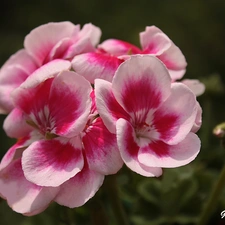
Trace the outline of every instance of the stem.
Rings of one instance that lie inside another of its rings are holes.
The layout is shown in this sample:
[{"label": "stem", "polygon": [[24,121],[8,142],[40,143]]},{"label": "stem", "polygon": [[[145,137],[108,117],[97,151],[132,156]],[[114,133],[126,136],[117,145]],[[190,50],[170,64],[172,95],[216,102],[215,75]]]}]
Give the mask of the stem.
[{"label": "stem", "polygon": [[110,175],[112,176],[108,176],[106,182],[108,195],[111,203],[112,209],[114,213],[115,217],[117,221],[117,225],[129,225],[129,223],[127,219],[127,217],[122,204],[120,200],[119,193],[119,191],[116,179],[116,175]]},{"label": "stem", "polygon": [[101,224],[108,225],[109,223],[107,215],[106,217],[105,207],[104,207],[100,198],[99,193],[97,193],[87,204],[87,206],[89,209],[91,217],[91,224],[93,225],[97,225]]},{"label": "stem", "polygon": [[223,190],[225,183],[225,164],[221,172],[217,181],[214,186],[207,202],[206,203],[201,215],[200,218],[198,225],[203,225],[207,224],[208,221],[213,211],[216,207],[215,207],[220,196],[222,190]]}]

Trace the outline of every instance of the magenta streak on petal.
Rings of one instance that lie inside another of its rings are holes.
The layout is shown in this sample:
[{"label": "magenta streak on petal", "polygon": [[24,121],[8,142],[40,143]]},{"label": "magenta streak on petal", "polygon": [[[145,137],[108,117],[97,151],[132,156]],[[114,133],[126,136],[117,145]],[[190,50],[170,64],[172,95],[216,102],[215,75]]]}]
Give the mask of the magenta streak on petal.
[{"label": "magenta streak on petal", "polygon": [[131,126],[127,126],[127,128],[124,133],[124,137],[123,146],[124,150],[133,158],[136,159],[138,154],[139,148],[139,147],[135,141],[134,142],[134,138],[132,134],[134,134],[133,130]]},{"label": "magenta streak on petal", "polygon": [[110,112],[115,120],[115,121],[121,118],[123,118],[129,121],[130,120],[130,116],[127,113],[119,104],[116,100],[114,96],[112,91],[110,91],[109,96],[105,98],[106,104]]},{"label": "magenta streak on petal", "polygon": [[15,96],[16,100],[15,104],[23,111],[28,115],[31,113],[38,117],[38,112],[42,109],[44,108],[48,101],[50,88],[53,80],[53,78],[50,78],[34,88],[25,89],[21,89],[21,92],[18,93],[19,96]]},{"label": "magenta streak on petal", "polygon": [[87,59],[90,64],[100,64],[102,66],[106,67],[107,69],[111,68],[110,69],[115,71],[118,67],[124,60],[118,58],[114,56],[108,55],[110,54],[98,53],[89,53],[88,55],[88,59]]},{"label": "magenta streak on petal", "polygon": [[156,108],[160,105],[161,95],[160,93],[156,91],[158,88],[151,84],[155,84],[152,76],[152,83],[150,83],[148,78],[146,77],[148,76],[142,76],[142,79],[138,80],[135,80],[135,75],[133,76],[134,80],[127,81],[127,82],[124,87],[124,90],[122,90],[122,97],[125,108],[129,113],[134,113],[134,121],[135,125],[141,124],[145,122],[146,118],[147,115],[150,110]]},{"label": "magenta streak on petal", "polygon": [[[75,150],[73,146],[71,144],[67,143],[65,143],[63,144],[55,139],[51,140],[49,140],[42,143],[44,144],[39,146],[41,147],[42,145],[43,149],[43,150],[39,149],[39,154],[38,158],[41,159],[41,160],[45,166],[52,166],[57,170],[59,170],[64,169],[66,164],[72,161],[70,160],[73,159],[80,158],[81,151]],[[54,145],[54,153],[52,154],[49,152]],[[44,151],[45,148],[46,151]],[[47,150],[48,152],[48,153],[46,152]],[[40,163],[40,161],[37,162]]]},{"label": "magenta streak on petal", "polygon": [[149,147],[151,150],[151,151],[155,151],[153,152],[160,157],[161,156],[168,156],[169,154],[169,146],[165,143],[161,141],[154,141],[149,144],[149,145],[142,148],[143,153],[147,152],[146,153],[150,152],[149,151]]},{"label": "magenta streak on petal", "polygon": [[69,91],[67,93],[62,90],[61,92],[58,88],[58,91],[52,91],[51,94],[49,102],[49,111],[50,109],[51,117],[55,119],[54,120],[56,125],[56,132],[57,134],[61,134],[65,133],[72,124],[74,124],[75,120],[81,115],[80,109],[81,101],[83,100],[79,93],[76,94]]},{"label": "magenta streak on petal", "polygon": [[177,124],[179,117],[178,115],[174,114],[169,114],[163,115],[161,112],[157,111],[156,111],[154,116],[153,123],[155,128],[160,134],[160,138],[164,140],[166,140],[170,139],[178,132],[178,128],[176,124]]}]

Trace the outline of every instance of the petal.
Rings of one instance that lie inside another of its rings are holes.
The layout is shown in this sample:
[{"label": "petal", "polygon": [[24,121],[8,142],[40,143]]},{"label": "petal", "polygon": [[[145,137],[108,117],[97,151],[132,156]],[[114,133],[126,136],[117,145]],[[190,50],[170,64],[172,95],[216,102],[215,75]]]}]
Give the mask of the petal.
[{"label": "petal", "polygon": [[32,144],[23,152],[22,161],[22,166],[26,179],[35,184],[43,186],[50,186],[55,187],[60,185],[69,179],[77,174],[83,167],[83,159],[82,152],[79,145],[77,147],[77,143],[74,145],[66,140],[57,138],[50,140],[43,140],[37,141]]},{"label": "petal", "polygon": [[98,49],[101,51],[106,52],[115,56],[136,54],[140,54],[141,52],[141,50],[137,47],[127,42],[121,40],[113,39],[109,39],[98,45]]},{"label": "petal", "polygon": [[27,136],[22,138],[17,140],[17,141],[6,153],[2,159],[0,165],[0,170],[1,170],[6,167],[14,160],[18,158],[21,158],[23,150],[29,145],[31,140],[30,141],[31,137],[30,135]]},{"label": "petal", "polygon": [[162,175],[162,170],[161,168],[145,166],[145,165],[139,162],[138,157],[138,153],[140,148],[137,144],[137,142],[135,132],[133,128],[129,122],[123,119],[119,119],[116,124],[117,132],[117,141],[121,155],[122,158],[125,163],[130,169],[139,174],[148,177],[158,176]]},{"label": "petal", "polygon": [[34,87],[38,85],[46,80],[55,76],[62,71],[67,70],[68,70],[71,68],[71,64],[69,61],[58,59],[56,59],[46,64],[38,69],[28,77],[26,81],[20,86],[23,88],[27,88]]},{"label": "petal", "polygon": [[[39,116],[41,109],[42,109],[47,105],[49,96],[50,88],[52,84],[53,78],[47,80],[40,85],[30,88],[23,88],[23,86],[22,85],[13,92],[12,95],[15,106],[17,107],[27,115],[31,114],[36,116],[36,120],[37,119],[41,116]],[[32,121],[35,122],[37,121]]]},{"label": "petal", "polygon": [[155,33],[153,36],[151,31],[150,33],[148,29],[146,31],[140,34],[141,36],[140,35],[143,50],[142,54],[149,54],[160,55],[168,49],[171,45],[171,40],[163,33],[161,32]]},{"label": "petal", "polygon": [[71,208],[78,207],[83,205],[91,198],[92,198],[99,189],[102,184],[105,176],[97,172],[90,170],[86,165],[82,170],[81,172],[80,172],[75,176],[61,185],[60,190],[55,200],[58,204],[66,206]]},{"label": "petal", "polygon": [[182,80],[182,83],[189,87],[193,92],[196,96],[198,96],[202,95],[205,91],[205,85],[198,80],[196,79],[184,79],[186,80]]},{"label": "petal", "polygon": [[86,155],[90,169],[98,172],[105,175],[114,174],[118,172],[121,168],[123,164],[118,148],[115,134],[110,133],[104,125],[101,118],[99,116],[85,131],[85,133],[82,139]]},{"label": "petal", "polygon": [[11,93],[22,83],[26,80],[29,74],[26,73],[22,67],[15,65],[17,66],[9,66],[0,71],[0,111],[5,114],[11,111],[14,107],[14,105],[11,98]]},{"label": "petal", "polygon": [[181,79],[184,75],[186,73],[186,69],[177,70],[169,69],[168,70],[170,75],[173,83],[174,82],[177,80]]},{"label": "petal", "polygon": [[78,35],[79,39],[78,37],[79,41],[81,39],[89,39],[92,45],[95,46],[98,44],[100,39],[101,35],[102,32],[101,32],[100,28],[90,23],[86,24],[85,24],[81,30]]},{"label": "petal", "polygon": [[93,84],[95,79],[100,78],[111,82],[116,70],[118,66],[125,60],[119,59],[116,57],[105,54],[100,53],[96,53],[92,52],[94,53],[88,53],[79,55],[74,58],[72,62],[72,66],[75,71],[79,74],[83,76],[90,82]]},{"label": "petal", "polygon": [[74,72],[64,71],[57,76],[54,80],[52,84],[51,91],[49,99],[49,109],[51,120],[55,127],[54,133],[61,136],[61,135],[69,137],[73,137],[83,130],[87,122],[88,116],[90,112],[91,106],[91,100],[90,95],[92,91],[92,88],[90,84],[86,79],[79,75]]},{"label": "petal", "polygon": [[175,145],[169,145],[163,142],[159,141],[153,142],[146,146],[140,149],[138,156],[139,161],[145,165],[148,166],[156,167],[171,168],[177,167],[185,165],[189,163],[195,159],[200,150],[200,141],[198,137],[193,133],[189,133],[184,140],[179,143]]},{"label": "petal", "polygon": [[22,49],[18,51],[9,58],[2,67],[1,70],[1,71],[7,68],[7,67],[11,67],[18,66],[22,69],[28,74],[32,73],[33,71],[37,69],[37,66],[33,59],[27,52],[25,49]]},{"label": "petal", "polygon": [[57,74],[63,70],[66,70],[70,68],[70,63],[69,61],[61,60],[55,60],[43,66],[39,69],[34,72],[23,84],[12,93],[12,97],[15,104],[17,106],[23,111],[27,114],[29,114],[32,110],[32,108],[34,108],[39,112],[41,108],[42,108],[47,104],[50,88],[52,81],[52,79],[48,79],[48,78],[52,78],[57,75]]},{"label": "petal", "polygon": [[53,47],[62,39],[67,37],[71,37],[71,38],[76,35],[79,31],[79,25],[76,26],[70,22],[59,22],[57,23],[50,23],[42,25],[36,28],[30,32],[31,33],[26,36],[24,43],[25,48],[30,55],[34,58],[39,66],[41,66],[50,52]]},{"label": "petal", "polygon": [[114,77],[112,84],[112,89],[115,97],[118,102],[132,117],[136,123],[143,122],[149,111],[154,110],[159,107],[162,102],[169,96],[171,87],[171,81],[168,72],[164,66],[156,57],[148,55],[137,55],[132,57],[120,65]]},{"label": "petal", "polygon": [[112,84],[109,82],[100,79],[96,79],[95,83],[95,87],[96,103],[97,109],[105,125],[111,133],[116,133],[116,121],[120,118],[126,118],[128,121],[130,117],[123,108],[119,105],[114,96],[112,92]]},{"label": "petal", "polygon": [[169,144],[176,144],[183,140],[193,127],[195,121],[197,110],[196,112],[197,107],[197,103],[196,98],[192,92],[184,85],[180,83],[172,83],[172,92],[169,98],[158,108],[154,114],[154,118],[152,123],[155,129],[160,135],[160,139]]},{"label": "petal", "polygon": [[0,193],[6,198],[9,205],[14,211],[27,215],[34,215],[44,210],[51,202],[55,197],[58,192],[58,188],[52,188],[41,187],[29,182],[25,178],[21,167],[21,163],[20,159],[18,159],[10,164],[10,165],[0,172]]},{"label": "petal", "polygon": [[185,71],[187,64],[186,60],[180,49],[179,49],[173,42],[168,50],[167,50],[162,54],[158,56],[157,57],[165,64],[168,69],[177,72],[175,73],[170,73],[172,80],[176,80],[182,78],[182,77],[185,72]]},{"label": "petal", "polygon": [[79,54],[90,52],[94,52],[95,50],[95,45],[98,44],[101,34],[101,30],[97,27],[89,23],[90,24],[85,24],[81,31],[80,31],[76,37],[75,36],[74,42],[68,49],[68,50],[65,56],[63,57],[70,59]]},{"label": "petal", "polygon": [[3,126],[4,129],[7,135],[12,138],[20,138],[26,136],[33,130],[31,126],[28,125],[26,121],[27,119],[27,117],[20,109],[16,108],[15,109],[11,111],[4,121]]},{"label": "petal", "polygon": [[140,36],[140,42],[143,50],[146,49],[147,49],[151,42],[152,38],[154,38],[155,35],[159,34],[163,34],[163,33],[158,27],[154,26],[147,26],[145,30],[146,31],[141,32],[139,36]]},{"label": "petal", "polygon": [[196,119],[195,117],[195,122],[191,130],[191,132],[192,132],[196,133],[200,128],[202,124],[202,109],[199,103],[197,101],[197,107],[196,111],[197,109]]}]

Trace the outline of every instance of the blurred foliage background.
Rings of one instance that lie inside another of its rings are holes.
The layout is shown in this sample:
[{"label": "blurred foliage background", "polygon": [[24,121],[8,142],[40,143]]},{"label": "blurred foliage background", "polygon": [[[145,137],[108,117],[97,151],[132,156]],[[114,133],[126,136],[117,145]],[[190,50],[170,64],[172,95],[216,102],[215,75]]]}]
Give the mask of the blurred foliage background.
[{"label": "blurred foliage background", "polygon": [[[225,80],[225,0],[142,0],[138,1],[132,0],[116,0],[112,1],[98,0],[54,0],[37,1],[21,0],[17,1],[11,0],[2,0],[0,11],[0,66],[8,59],[10,55],[23,47],[24,37],[34,28],[47,22],[68,20],[76,24],[84,24],[90,22],[102,29],[102,41],[108,38],[115,38],[125,40],[139,46],[139,32],[143,31],[146,26],[155,25],[166,33],[182,51],[188,62],[187,72],[184,78],[200,79],[206,86],[206,93],[198,98],[203,110],[203,125],[198,133],[202,141],[201,151],[196,160],[190,164],[181,168],[164,170],[164,175],[159,178],[148,178],[142,177],[124,168],[118,175],[121,199],[132,225],[189,224],[195,224],[207,199],[208,195],[224,164],[225,152],[217,138],[213,136],[212,131],[217,124],[225,121],[225,94],[224,90]],[[0,200],[0,225],[61,225],[65,224],[84,225],[91,224],[93,211],[97,210],[93,199],[83,207],[71,210],[53,203],[45,212],[33,217],[25,217],[14,212],[9,208],[4,200]],[[217,205],[213,208],[214,212],[208,224],[225,224],[225,219],[221,220],[220,212],[225,210],[225,186]],[[107,195],[109,191],[105,185],[95,197],[101,200],[110,219],[110,225],[116,225]],[[2,128],[0,134],[0,158],[15,141],[6,137]],[[1,115],[0,120],[2,125],[5,116]],[[76,223],[68,222],[76,219]]]}]

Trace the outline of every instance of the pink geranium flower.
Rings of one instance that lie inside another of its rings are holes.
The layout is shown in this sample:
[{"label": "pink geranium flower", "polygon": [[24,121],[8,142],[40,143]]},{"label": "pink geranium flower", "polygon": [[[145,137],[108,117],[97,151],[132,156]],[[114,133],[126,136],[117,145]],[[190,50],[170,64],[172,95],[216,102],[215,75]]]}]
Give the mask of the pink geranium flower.
[{"label": "pink geranium flower", "polygon": [[154,56],[144,55],[140,56],[133,56],[122,64],[119,67],[111,83],[104,80],[97,79],[95,83],[96,101],[98,111],[105,124],[109,130],[117,135],[117,141],[122,158],[126,165],[132,170],[144,176],[160,176],[162,173],[162,168],[182,166],[192,161],[196,156],[200,149],[200,140],[194,132],[198,129],[200,120],[198,113],[199,105],[196,100],[195,96],[191,90],[181,83],[171,83],[171,78],[163,63]]},{"label": "pink geranium flower", "polygon": [[23,82],[25,81],[30,74],[43,65],[55,59],[62,59],[71,60],[75,55],[83,53],[95,51],[95,47],[98,43],[101,35],[101,30],[97,27],[91,24],[85,24],[81,31],[79,25],[75,25],[70,22],[60,22],[56,23],[50,23],[42,25],[34,29],[25,37],[24,44],[24,49],[20,50],[12,56],[9,59],[2,67],[0,71],[0,113],[9,113],[14,107],[11,98],[11,92]]},{"label": "pink geranium flower", "polygon": [[[95,99],[90,83],[81,76],[73,72],[64,70],[60,73],[52,70],[55,64],[56,68],[60,62],[67,66],[68,61],[62,60],[55,60],[43,66],[33,74],[13,92],[12,96],[15,107],[5,120],[4,125],[6,133],[12,137],[19,138],[18,142],[5,155],[0,165],[0,193],[8,202],[11,207],[16,211],[25,214],[32,215],[43,211],[51,201],[55,201],[62,205],[70,207],[76,207],[82,205],[90,198],[94,195],[101,185],[105,175],[116,173],[121,168],[123,163],[118,150],[115,134],[110,133],[97,115],[95,104]],[[52,193],[44,201],[43,200],[48,193]]]},{"label": "pink geranium flower", "polygon": [[163,33],[160,29],[154,26],[148,26],[145,31],[140,33],[140,37],[141,49],[127,42],[115,39],[108,39],[98,46],[97,52],[93,52],[80,55],[74,58],[72,63],[74,70],[81,74],[93,84],[95,78],[99,78],[104,79],[108,81],[112,81],[115,72],[118,67],[122,62],[130,57],[130,55],[140,54],[144,54],[153,55],[160,59],[166,66],[170,74],[173,81],[182,78],[186,70],[186,66],[187,64],[185,58],[179,48],[169,39],[167,35]]}]

